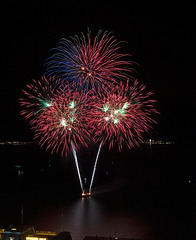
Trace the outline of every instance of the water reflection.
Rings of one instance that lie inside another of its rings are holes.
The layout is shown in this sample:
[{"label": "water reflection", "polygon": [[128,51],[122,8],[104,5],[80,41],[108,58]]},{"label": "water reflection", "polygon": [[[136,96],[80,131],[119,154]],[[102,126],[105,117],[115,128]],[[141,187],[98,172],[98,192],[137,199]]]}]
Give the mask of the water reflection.
[{"label": "water reflection", "polygon": [[148,216],[144,216],[144,213],[142,216],[129,206],[121,205],[114,201],[106,201],[104,202],[92,197],[90,198],[82,198],[58,207],[52,207],[46,210],[44,214],[39,215],[37,219],[37,227],[45,229],[45,226],[50,227],[51,230],[58,232],[63,231],[67,231],[71,232],[73,240],[82,240],[85,236],[90,235],[94,235],[110,237],[111,236],[143,239],[149,238],[154,239],[155,234],[152,230],[156,227],[152,223]]},{"label": "water reflection", "polygon": [[101,230],[103,226],[101,225],[104,223],[104,219],[103,212],[101,205],[96,200],[91,197],[92,198],[84,198],[80,199],[73,204],[71,217],[69,220],[70,224],[70,228],[72,228],[72,235],[74,239],[81,239],[81,236],[90,235],[98,235]]}]

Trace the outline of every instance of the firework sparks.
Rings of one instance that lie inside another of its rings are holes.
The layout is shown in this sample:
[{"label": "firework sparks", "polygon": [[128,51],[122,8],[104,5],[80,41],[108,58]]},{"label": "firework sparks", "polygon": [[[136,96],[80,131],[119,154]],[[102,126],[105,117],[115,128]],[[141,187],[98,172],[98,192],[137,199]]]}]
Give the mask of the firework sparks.
[{"label": "firework sparks", "polygon": [[36,126],[32,126],[35,132],[35,139],[40,139],[40,145],[47,145],[46,149],[52,149],[52,154],[56,149],[56,152],[61,151],[61,155],[63,156],[67,154],[71,147],[71,141],[75,145],[76,151],[78,148],[80,143],[87,146],[85,140],[89,139],[89,133],[87,128],[86,121],[88,121],[88,114],[86,114],[86,106],[87,102],[86,95],[75,91],[74,93],[67,89],[66,93],[62,93],[54,96],[53,104],[43,113],[42,113],[36,121]]},{"label": "firework sparks", "polygon": [[120,151],[122,148],[122,144],[126,143],[130,149],[136,144],[137,145],[143,138],[143,133],[148,131],[151,127],[151,125],[154,121],[151,117],[152,114],[157,112],[153,105],[156,101],[150,97],[154,94],[151,92],[145,92],[145,85],[139,85],[138,81],[135,81],[134,84],[129,86],[129,82],[125,85],[122,84],[113,86],[112,90],[108,93],[106,97],[101,98],[94,96],[92,102],[92,108],[90,113],[91,117],[91,122],[94,127],[95,138],[100,142],[104,137],[104,144],[107,140],[109,143],[109,148],[113,147],[115,141],[117,143]]},{"label": "firework sparks", "polygon": [[20,105],[25,109],[21,111],[21,115],[26,119],[30,119],[31,123],[31,124],[36,122],[37,117],[44,112],[53,105],[53,102],[54,96],[57,91],[56,87],[57,83],[58,82],[51,79],[48,80],[44,77],[42,77],[41,80],[35,81],[37,80],[33,80],[33,84],[31,84],[27,85],[27,90],[23,90],[23,92],[25,96],[24,98],[20,98],[19,101]]},{"label": "firework sparks", "polygon": [[91,88],[98,92],[109,87],[111,83],[118,83],[119,79],[123,80],[131,77],[132,70],[131,68],[132,62],[124,60],[130,55],[127,54],[119,53],[120,48],[120,44],[111,33],[107,31],[103,32],[100,30],[94,40],[94,42],[91,38],[91,34],[89,31],[86,38],[82,33],[82,37],[76,36],[70,40],[66,39],[62,39],[58,44],[57,48],[53,49],[54,53],[51,57],[47,59],[46,64],[46,76],[53,76],[57,79],[60,78],[62,82],[66,83],[77,84],[77,89],[86,89],[86,91]]}]

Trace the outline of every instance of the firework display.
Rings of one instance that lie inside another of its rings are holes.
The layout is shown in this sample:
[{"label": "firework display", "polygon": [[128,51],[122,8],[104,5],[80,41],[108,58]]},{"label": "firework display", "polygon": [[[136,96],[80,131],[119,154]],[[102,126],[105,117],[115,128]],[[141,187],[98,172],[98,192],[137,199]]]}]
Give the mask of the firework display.
[{"label": "firework display", "polygon": [[[132,72],[132,62],[125,60],[131,55],[120,53],[120,42],[108,31],[104,32],[100,30],[93,41],[89,30],[86,38],[83,33],[81,37],[76,36],[69,39],[62,39],[59,43],[57,47],[52,50],[54,54],[46,60],[46,70],[45,75],[38,81],[33,80],[32,84],[27,85],[27,90],[23,91],[24,97],[19,99],[19,102],[22,107],[21,114],[29,122],[40,145],[50,149],[51,153],[60,152],[62,156],[66,156],[71,149],[74,157],[82,192],[85,196],[90,195],[94,179],[97,163],[102,146],[107,142],[110,148],[117,145],[120,151],[125,143],[130,149],[142,141],[145,132],[147,132],[155,122],[152,115],[157,112],[153,104],[157,101],[153,99],[153,93],[146,91],[146,86],[140,85],[138,80],[133,81]],[[88,192],[84,189],[77,157],[77,152],[81,145],[86,146],[91,141],[99,142],[99,146],[95,162]]]},{"label": "firework display", "polygon": [[119,78],[121,80],[125,79],[130,78],[132,71],[131,67],[132,63],[126,60],[129,55],[127,54],[119,53],[120,48],[120,44],[110,32],[106,31],[99,31],[97,35],[94,39],[94,42],[91,38],[91,34],[89,31],[86,38],[82,33],[82,37],[75,36],[70,39],[61,39],[58,45],[53,51],[53,55],[47,59],[46,64],[46,70],[45,75],[48,77],[52,76],[58,79],[60,78],[62,82],[66,83],[68,82],[75,85],[76,84],[79,89],[86,89],[86,91],[91,88],[97,91],[107,90],[111,83],[118,83]]}]

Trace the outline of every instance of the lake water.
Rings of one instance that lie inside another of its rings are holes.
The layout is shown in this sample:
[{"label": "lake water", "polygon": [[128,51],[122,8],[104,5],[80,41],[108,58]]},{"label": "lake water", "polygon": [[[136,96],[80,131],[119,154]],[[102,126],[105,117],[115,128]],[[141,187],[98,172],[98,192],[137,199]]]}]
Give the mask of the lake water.
[{"label": "lake water", "polygon": [[[81,240],[88,235],[120,237],[155,240],[160,239],[196,239],[196,227],[195,223],[196,213],[195,201],[196,189],[196,180],[195,176],[196,162],[194,147],[190,145],[175,145],[154,145],[150,146],[144,145],[140,148],[131,150],[125,149],[120,153],[116,150],[109,151],[105,146],[101,151],[92,191],[93,195],[89,198],[80,198],[81,191],[74,160],[71,154],[64,159],[57,155],[52,156],[36,145],[22,146],[0,146],[1,167],[0,174],[1,187],[0,196],[0,225],[4,227],[12,223],[20,224],[22,220],[25,225],[34,225],[37,230],[49,230],[57,232],[64,231],[70,231],[73,240]],[[88,185],[98,146],[95,145],[88,149],[83,149],[78,153],[78,157],[81,170],[82,179],[87,178]],[[21,207],[23,207],[23,216],[21,219]]]}]

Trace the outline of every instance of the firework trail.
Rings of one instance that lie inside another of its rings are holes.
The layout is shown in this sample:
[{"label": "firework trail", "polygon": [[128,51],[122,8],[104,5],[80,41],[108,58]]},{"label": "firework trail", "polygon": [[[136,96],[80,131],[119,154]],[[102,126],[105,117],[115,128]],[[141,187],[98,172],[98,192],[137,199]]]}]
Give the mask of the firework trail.
[{"label": "firework trail", "polygon": [[74,141],[71,141],[71,145],[73,154],[74,157],[77,170],[79,179],[82,192],[83,193],[84,193],[84,189],[83,184],[81,178],[81,176],[78,163],[76,151],[75,146],[73,142]]},{"label": "firework trail", "polygon": [[61,152],[61,157],[66,156],[69,151],[72,150],[76,166],[81,188],[83,194],[84,191],[79,168],[77,156],[76,152],[81,144],[87,146],[86,141],[89,140],[89,130],[88,132],[86,121],[88,121],[88,114],[86,114],[86,108],[85,106],[88,102],[86,95],[81,92],[72,92],[68,87],[66,91],[54,96],[52,105],[39,115],[39,116],[36,120],[36,124],[32,124],[32,128],[35,133],[35,139],[39,139],[39,143],[41,146],[45,145],[47,149],[51,149],[51,153],[55,152]]},{"label": "firework trail", "polygon": [[27,90],[23,90],[24,97],[19,99],[20,105],[24,108],[21,112],[21,114],[25,119],[29,119],[32,127],[35,133],[34,139],[39,139],[39,143],[41,146],[46,145],[46,149],[51,149],[51,153],[61,151],[61,156],[67,155],[68,151],[72,150],[79,178],[82,191],[84,191],[79,169],[76,151],[81,144],[87,146],[85,141],[89,139],[89,132],[86,126],[86,122],[88,118],[86,111],[86,104],[88,104],[87,94],[82,92],[72,91],[69,85],[64,86],[64,91],[62,91],[59,81],[48,80],[43,76],[40,81],[33,80],[33,84],[27,85]]},{"label": "firework trail", "polygon": [[87,93],[90,88],[94,89],[96,93],[103,90],[107,90],[111,83],[117,83],[121,80],[126,80],[131,77],[132,71],[133,71],[131,67],[132,63],[126,60],[130,55],[121,53],[119,53],[120,47],[120,42],[117,41],[111,32],[106,31],[104,32],[100,30],[94,40],[91,39],[91,34],[89,30],[86,38],[83,33],[81,37],[76,36],[69,39],[61,39],[57,47],[51,50],[54,52],[52,56],[47,59],[45,64],[46,68],[45,75],[48,77],[55,77],[55,79],[59,79],[64,83],[76,84],[78,89],[85,89]]},{"label": "firework trail", "polygon": [[91,193],[91,191],[94,179],[96,168],[99,156],[103,142],[103,140],[102,140],[99,146],[96,158],[95,163],[93,168],[93,172],[92,174],[89,190],[90,195]]},{"label": "firework trail", "polygon": [[116,143],[121,151],[123,143],[126,143],[129,148],[131,148],[135,145],[139,145],[139,142],[142,141],[144,132],[146,132],[151,128],[151,124],[156,122],[150,116],[157,112],[153,105],[157,101],[152,98],[153,93],[145,91],[145,85],[139,85],[139,81],[135,81],[133,85],[129,85],[128,80],[126,85],[122,84],[113,86],[112,91],[107,93],[107,97],[100,98],[97,96],[93,96],[91,102],[92,107],[90,112],[92,128],[96,141],[99,141],[100,143],[95,162],[92,176],[89,191],[90,193],[92,186],[93,182],[99,155],[102,146],[106,141],[109,142],[109,148],[113,147],[114,143]]}]

